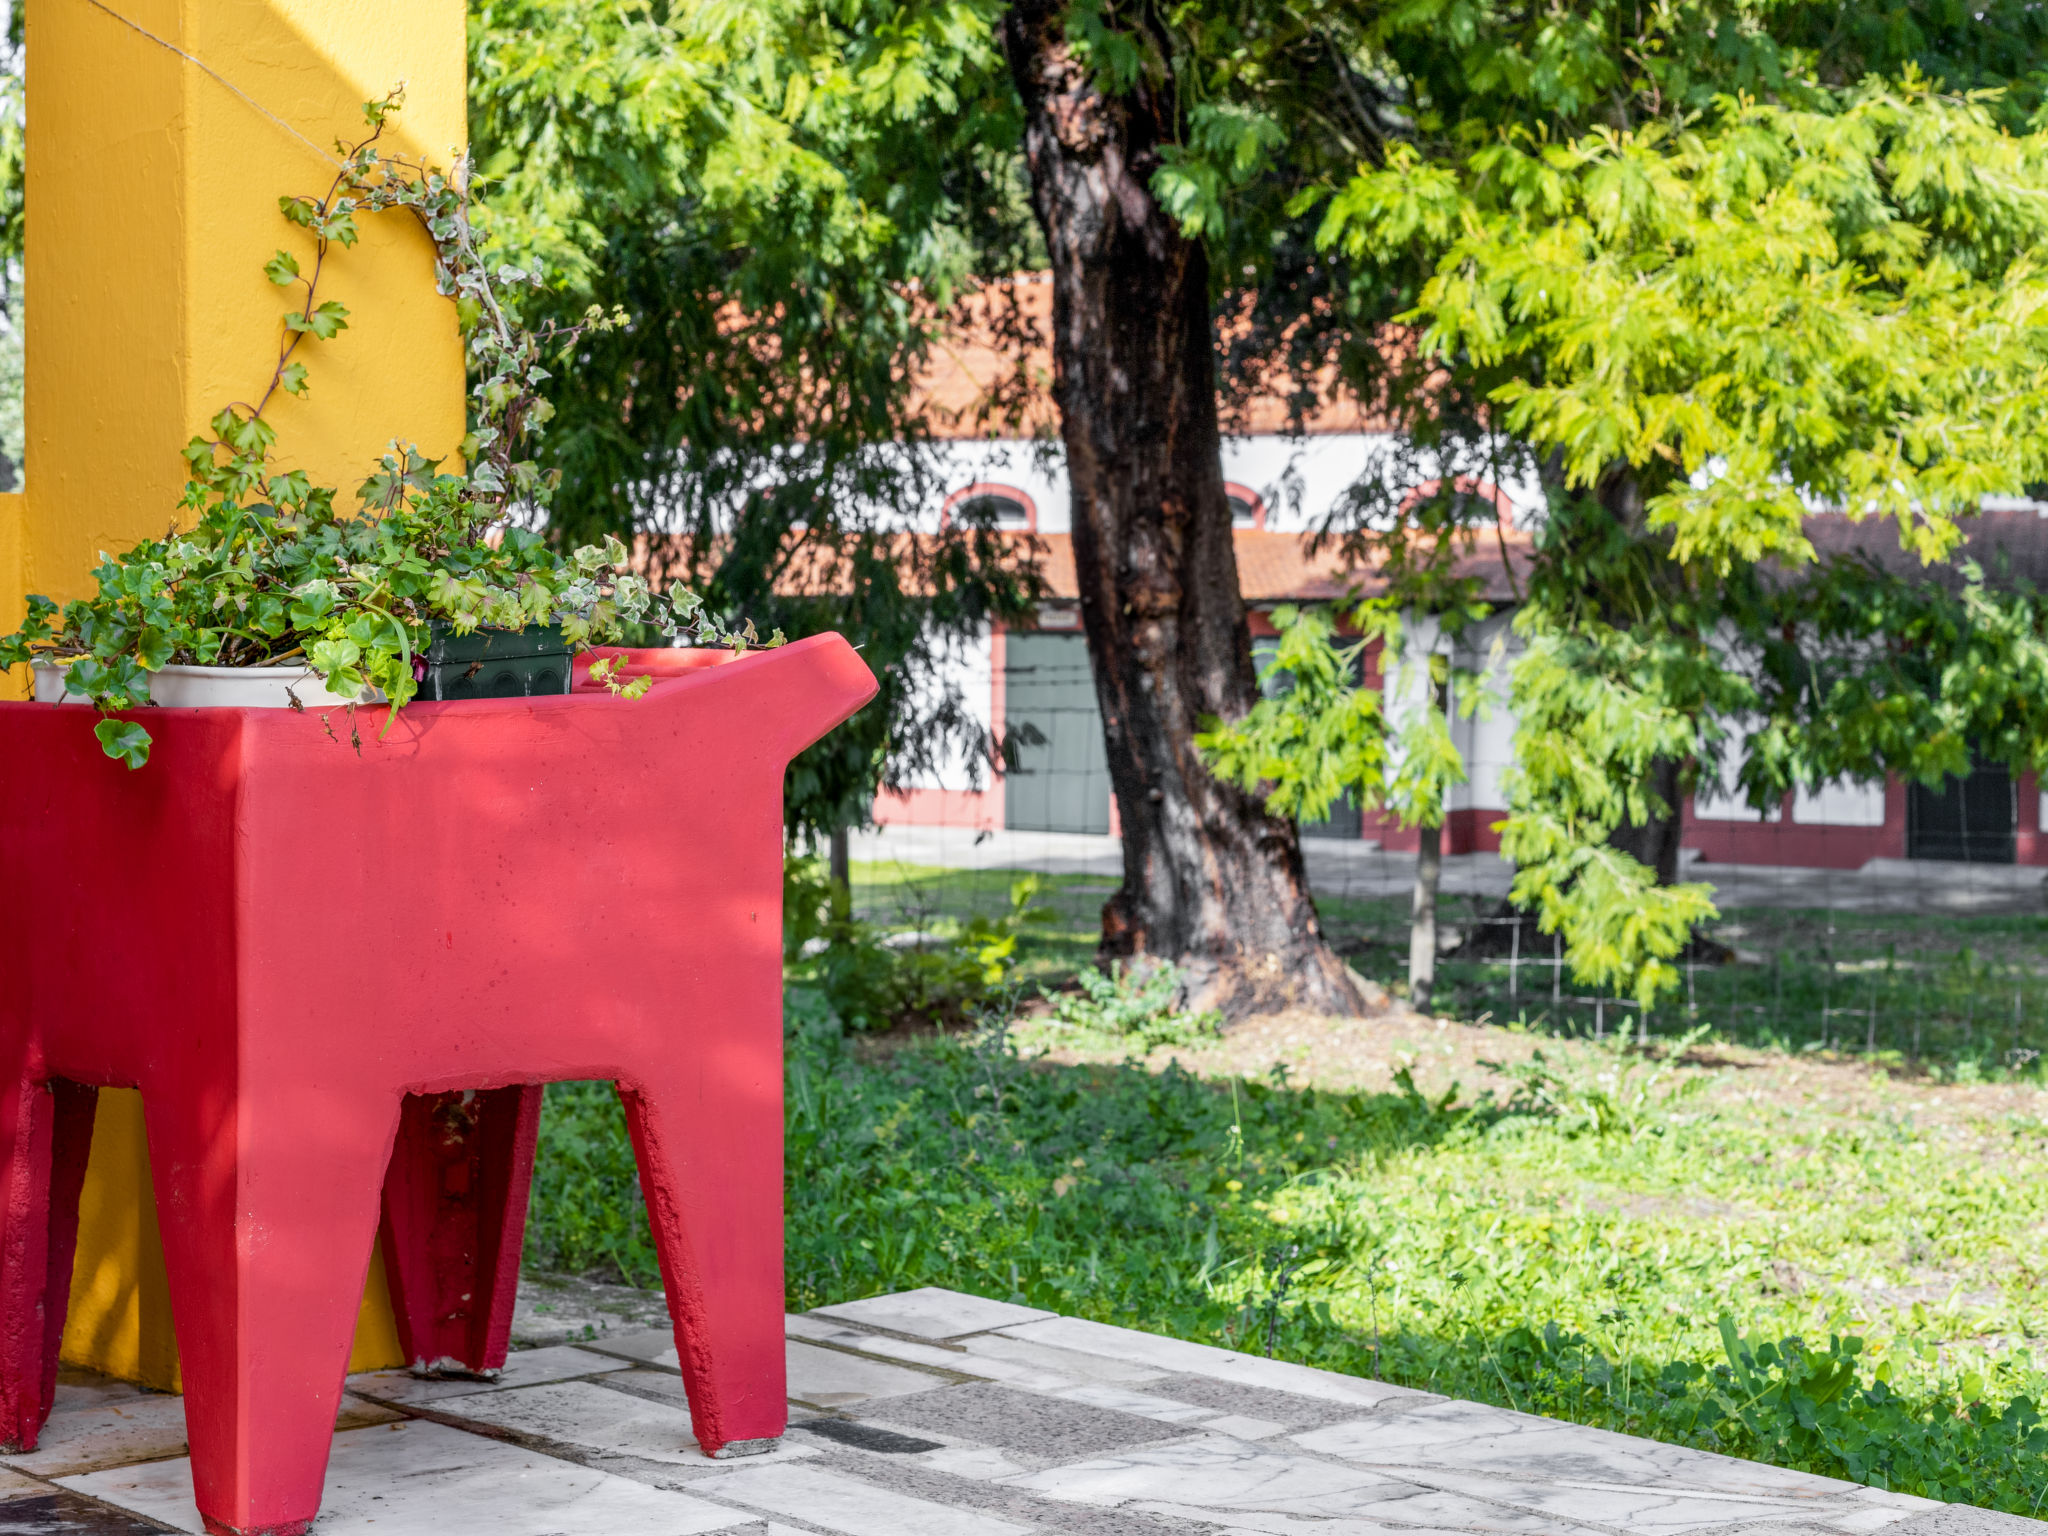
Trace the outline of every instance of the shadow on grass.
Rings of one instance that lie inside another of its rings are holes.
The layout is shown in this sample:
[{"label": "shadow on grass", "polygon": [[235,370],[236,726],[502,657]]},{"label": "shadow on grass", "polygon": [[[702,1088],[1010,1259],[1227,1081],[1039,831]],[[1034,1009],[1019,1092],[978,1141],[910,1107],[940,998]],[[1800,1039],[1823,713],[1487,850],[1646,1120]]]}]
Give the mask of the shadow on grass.
[{"label": "shadow on grass", "polygon": [[[1314,1365],[1936,1497],[2034,1514],[2048,1492],[2048,1437],[2024,1397],[1995,1406],[1935,1390],[1896,1396],[1845,1341],[1814,1350],[1727,1335],[1728,1349],[1713,1360],[1671,1358],[1655,1344],[1616,1353],[1542,1322],[1480,1333],[1445,1314],[1441,1330],[1359,1328],[1354,1305],[1340,1321],[1316,1287],[1316,1272],[1355,1263],[1367,1239],[1335,1200],[1314,1226],[1277,1232],[1260,1197],[1338,1177],[1359,1179],[1390,1158],[1481,1134],[1523,1110],[1432,1101],[1413,1091],[1338,1094],[1271,1084],[1206,1082],[1180,1070],[1023,1061],[1000,1034],[923,1039],[883,1055],[855,1052],[836,1033],[807,1029],[789,1041],[787,1107],[787,1293],[791,1310],[930,1284]],[[646,1286],[658,1283],[623,1120],[608,1084],[568,1084],[549,1089],[529,1232],[529,1260],[549,1268],[609,1272]]]}]

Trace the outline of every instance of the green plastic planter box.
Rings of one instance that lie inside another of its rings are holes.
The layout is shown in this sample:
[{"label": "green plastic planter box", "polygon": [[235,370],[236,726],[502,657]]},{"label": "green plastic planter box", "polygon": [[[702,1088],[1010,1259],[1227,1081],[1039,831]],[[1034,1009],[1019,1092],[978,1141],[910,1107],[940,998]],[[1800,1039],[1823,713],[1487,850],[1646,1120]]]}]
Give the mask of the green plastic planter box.
[{"label": "green plastic planter box", "polygon": [[422,660],[425,668],[417,697],[425,702],[569,693],[571,684],[571,656],[558,626],[529,626],[519,631],[479,629],[463,636],[438,623]]}]

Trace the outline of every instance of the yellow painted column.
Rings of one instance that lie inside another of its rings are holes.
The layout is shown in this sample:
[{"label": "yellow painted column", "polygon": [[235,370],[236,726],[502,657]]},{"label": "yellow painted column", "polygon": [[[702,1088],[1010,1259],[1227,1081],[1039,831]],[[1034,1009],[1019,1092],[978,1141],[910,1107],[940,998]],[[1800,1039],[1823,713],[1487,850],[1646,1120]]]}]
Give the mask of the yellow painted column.
[{"label": "yellow painted column", "polygon": [[[288,294],[265,279],[262,264],[281,247],[310,267],[311,241],[279,215],[279,196],[325,193],[335,172],[334,142],[363,137],[362,103],[404,84],[407,101],[384,142],[446,165],[466,137],[462,0],[27,0],[27,375],[25,496],[0,496],[0,626],[15,627],[26,591],[62,600],[88,593],[97,559],[172,526],[184,474],[179,451],[227,403],[257,399],[273,373]],[[297,467],[349,499],[388,440],[414,441],[431,456],[451,455],[463,434],[463,368],[451,305],[433,291],[431,245],[406,213],[364,216],[359,245],[331,252],[321,291],[350,309],[349,328],[333,341],[306,344],[310,395],[272,402],[280,468]],[[84,1204],[64,1358],[169,1388],[176,1376],[138,1095],[103,1093]],[[400,1363],[379,1267],[371,1271],[356,1367]]]}]

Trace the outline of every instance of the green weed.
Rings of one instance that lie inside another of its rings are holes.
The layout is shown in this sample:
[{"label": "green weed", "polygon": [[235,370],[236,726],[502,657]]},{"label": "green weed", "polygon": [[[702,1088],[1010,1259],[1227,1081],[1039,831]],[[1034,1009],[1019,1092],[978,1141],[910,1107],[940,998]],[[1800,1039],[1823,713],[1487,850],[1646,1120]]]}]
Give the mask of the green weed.
[{"label": "green weed", "polygon": [[1050,1014],[1035,1024],[1037,1034],[1050,1043],[1070,1043],[1086,1048],[1131,1049],[1141,1056],[1159,1047],[1190,1044],[1220,1034],[1224,1020],[1216,1011],[1187,1012],[1179,1007],[1186,980],[1179,968],[1163,963],[1135,969],[1120,961],[1112,963],[1108,972],[1088,967],[1076,974],[1077,991],[1058,995],[1041,990],[1041,996],[1052,1004]]},{"label": "green weed", "polygon": [[936,921],[907,933],[892,933],[847,911],[818,864],[792,859],[785,864],[785,954],[791,983],[815,993],[848,1031],[869,1031],[905,1024],[960,1024],[1004,990],[1016,965],[1022,935],[1052,919],[1038,904],[1039,878],[1031,874],[1012,879],[1006,910]]},{"label": "green weed", "polygon": [[[1624,1054],[1548,1064],[1544,1092],[1473,1101],[1417,1092],[1333,1093],[1269,1082],[1208,1083],[1178,1069],[1055,1065],[1023,1055],[1003,1025],[878,1049],[845,1036],[821,1000],[793,993],[788,1058],[787,1300],[794,1309],[931,1283],[1937,1497],[2033,1514],[2048,1500],[2048,1451],[2035,1410],[2048,1386],[2034,1352],[2048,1188],[2030,1175],[2048,1149],[2048,1128],[2034,1115],[1980,1123],[1923,1122],[1906,1108],[1851,1119],[1758,1098],[1698,1100],[1659,1062]],[[607,1089],[568,1084],[549,1090],[529,1241],[533,1262],[653,1282],[655,1272],[617,1103]]]}]

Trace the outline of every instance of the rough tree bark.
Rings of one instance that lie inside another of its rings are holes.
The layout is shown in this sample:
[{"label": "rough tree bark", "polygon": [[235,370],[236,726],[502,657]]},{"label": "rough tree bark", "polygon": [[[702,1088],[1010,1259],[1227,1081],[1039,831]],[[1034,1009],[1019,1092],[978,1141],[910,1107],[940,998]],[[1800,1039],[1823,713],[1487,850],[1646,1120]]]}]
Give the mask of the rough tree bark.
[{"label": "rough tree bark", "polygon": [[849,920],[852,914],[850,882],[850,839],[848,829],[842,826],[831,830],[828,843],[828,878],[834,917],[842,920]]},{"label": "rough tree bark", "polygon": [[1105,96],[1067,40],[1068,0],[1016,0],[1004,20],[1003,45],[1026,112],[1025,145],[1033,203],[1052,260],[1055,384],[1072,492],[1072,539],[1083,614],[1122,829],[1125,879],[1104,910],[1102,948],[1107,957],[1159,957],[1185,969],[1191,1006],[1220,1008],[1233,1017],[1289,1006],[1356,1014],[1365,1000],[1355,977],[1325,943],[1306,882],[1295,827],[1207,773],[1192,740],[1204,716],[1238,717],[1257,697],[1220,462],[1208,269],[1201,244],[1186,240],[1149,191],[1161,148],[1177,136],[1179,109],[1170,70],[1150,73],[1127,95]]},{"label": "rough tree bark", "polygon": [[1436,912],[1441,873],[1442,831],[1441,824],[1418,826],[1418,849],[1415,881],[1412,895],[1409,970],[1410,1007],[1417,1012],[1427,1012],[1432,1005],[1438,942]]},{"label": "rough tree bark", "polygon": [[[1682,799],[1681,764],[1674,759],[1656,758],[1650,764],[1643,788],[1666,808],[1664,814],[1643,823],[1622,822],[1609,837],[1609,844],[1655,872],[1658,885],[1677,884],[1682,833]],[[1647,525],[1643,492],[1635,472],[1620,463],[1602,475],[1596,490],[1603,509],[1634,539],[1644,538]]]}]

